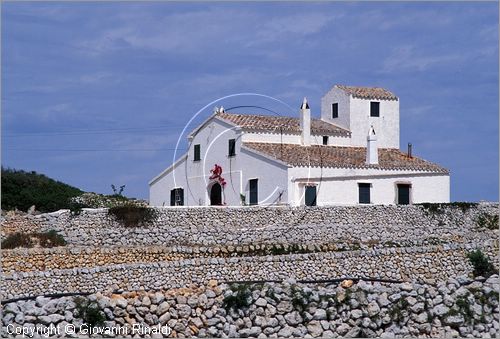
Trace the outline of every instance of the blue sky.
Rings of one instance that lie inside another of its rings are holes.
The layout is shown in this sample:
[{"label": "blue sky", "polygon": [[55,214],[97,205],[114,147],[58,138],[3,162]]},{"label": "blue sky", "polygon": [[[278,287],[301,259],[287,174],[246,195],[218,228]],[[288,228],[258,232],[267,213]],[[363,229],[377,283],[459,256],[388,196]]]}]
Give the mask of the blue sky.
[{"label": "blue sky", "polygon": [[[118,3],[3,3],[2,9],[2,165],[27,170],[35,170],[88,191],[111,193],[110,185],[126,185],[125,195],[148,198],[148,181],[171,164],[175,145],[184,126],[197,111],[212,101],[226,95],[242,92],[257,92],[278,98],[298,110],[294,112],[274,101],[245,96],[223,101],[224,107],[259,104],[287,115],[297,114],[302,98],[307,95],[314,116],[320,116],[320,97],[335,84],[385,87],[400,96],[401,122],[401,148],[411,141],[416,155],[451,169],[451,199],[457,201],[498,200],[498,90],[498,2],[302,3]],[[202,112],[195,122],[212,114],[210,108]],[[186,147],[183,135],[181,147]]]}]

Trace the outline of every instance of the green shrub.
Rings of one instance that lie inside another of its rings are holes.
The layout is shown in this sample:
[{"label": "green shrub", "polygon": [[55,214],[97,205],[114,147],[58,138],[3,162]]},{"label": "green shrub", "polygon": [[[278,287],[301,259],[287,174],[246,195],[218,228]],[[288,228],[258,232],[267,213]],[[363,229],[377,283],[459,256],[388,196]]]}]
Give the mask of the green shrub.
[{"label": "green shrub", "polygon": [[474,268],[473,272],[474,276],[480,276],[488,278],[490,276],[497,273],[497,272],[494,266],[486,255],[482,253],[483,252],[479,249],[468,253],[467,256],[470,262]]},{"label": "green shrub", "polygon": [[50,230],[50,231],[42,233],[38,233],[37,236],[38,237],[40,246],[46,248],[56,247],[61,246],[65,246],[66,242],[63,236],[59,234],[54,230]]},{"label": "green shrub", "polygon": [[397,302],[393,304],[389,311],[390,318],[401,324],[405,321],[405,317],[408,313],[407,309],[408,309],[409,305],[408,301],[404,298],[400,298]]},{"label": "green shrub", "polygon": [[31,248],[34,245],[30,234],[25,234],[17,232],[18,233],[9,234],[1,243],[1,248],[4,249],[11,249],[19,247]]},{"label": "green shrub", "polygon": [[151,208],[143,206],[138,206],[130,203],[123,205],[119,206],[115,206],[108,209],[108,215],[113,217],[121,224],[126,227],[132,227],[143,226],[151,223],[155,221],[157,217],[157,214],[155,210]]},{"label": "green shrub", "polygon": [[464,317],[465,322],[468,323],[472,323],[474,318],[473,319],[474,314],[470,306],[470,304],[464,297],[460,297],[456,299],[456,304],[459,308],[460,312]]},{"label": "green shrub", "polygon": [[247,308],[250,304],[249,300],[251,296],[251,293],[248,286],[244,284],[233,284],[229,287],[233,293],[230,295],[224,297],[223,304],[223,308],[227,311],[231,310],[229,309],[238,310],[243,308]]},{"label": "green shrub", "polygon": [[499,228],[499,217],[497,214],[493,215],[491,215],[487,213],[482,213],[484,214],[479,215],[477,219],[476,218],[476,223],[479,227],[484,228],[491,229],[489,230],[494,230]]},{"label": "green shrub", "polygon": [[83,203],[72,201],[70,201],[69,206],[70,212],[72,216],[77,216],[81,214],[83,208],[87,208],[90,207]]},{"label": "green shrub", "polygon": [[100,326],[104,324],[105,318],[104,314],[101,310],[97,302],[88,300],[88,299],[81,297],[77,297],[74,299],[76,306],[76,316],[82,319],[84,323],[85,323],[91,328]]},{"label": "green shrub", "polygon": [[240,193],[240,197],[241,205],[243,206],[247,206],[246,199],[246,195]]},{"label": "green shrub", "polygon": [[79,189],[58,181],[56,181],[44,175],[33,172],[26,172],[21,170],[7,169],[1,167],[1,181],[2,193],[1,206],[2,210],[9,210],[18,209],[26,212],[31,206],[35,205],[37,211],[44,212],[52,212],[61,209],[68,209],[70,204],[70,198],[81,195],[83,192]]},{"label": "green shrub", "polygon": [[444,209],[448,207],[457,208],[462,209],[460,210],[464,213],[466,212],[473,207],[477,207],[478,203],[468,202],[452,202],[448,203],[420,203],[415,205],[419,205],[430,214],[434,215],[436,214],[440,214],[444,213]]},{"label": "green shrub", "polygon": [[303,315],[307,308],[309,304],[309,300],[312,294],[312,293],[308,291],[308,292],[304,291],[303,289],[296,285],[292,285],[291,290],[292,295],[292,299],[291,302],[294,308],[294,309],[298,310],[301,315]]},{"label": "green shrub", "polygon": [[66,242],[63,236],[58,234],[55,230],[51,230],[47,232],[37,233],[16,233],[8,235],[1,243],[1,247],[4,249],[12,249],[20,247],[27,248],[31,248],[38,244],[44,248],[49,248],[61,246],[65,246]]}]

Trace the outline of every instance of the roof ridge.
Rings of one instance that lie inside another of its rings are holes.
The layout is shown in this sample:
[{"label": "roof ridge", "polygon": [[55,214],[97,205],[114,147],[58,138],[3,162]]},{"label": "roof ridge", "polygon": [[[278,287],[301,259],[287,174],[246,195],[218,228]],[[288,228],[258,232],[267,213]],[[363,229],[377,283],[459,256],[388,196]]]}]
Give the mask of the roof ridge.
[{"label": "roof ridge", "polygon": [[[273,130],[281,127],[285,130],[298,133],[301,131],[300,126],[300,118],[298,117],[255,114],[249,114],[225,112],[219,112],[214,115],[223,120],[239,126],[244,129],[253,130]],[[314,134],[331,134],[350,135],[350,131],[335,124],[321,119],[322,118],[311,118],[311,132]]]}]

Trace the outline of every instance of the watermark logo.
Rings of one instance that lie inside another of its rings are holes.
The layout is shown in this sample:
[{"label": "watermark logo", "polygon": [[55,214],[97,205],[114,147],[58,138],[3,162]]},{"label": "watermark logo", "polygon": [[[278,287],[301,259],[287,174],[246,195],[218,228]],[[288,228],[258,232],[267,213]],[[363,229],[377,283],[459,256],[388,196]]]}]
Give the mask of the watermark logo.
[{"label": "watermark logo", "polygon": [[41,325],[23,326],[11,324],[7,325],[6,328],[7,334],[19,337],[27,338],[40,337],[72,337],[76,335],[95,336],[99,337],[108,336],[116,337],[117,336],[138,336],[142,337],[149,336],[156,334],[160,334],[164,337],[169,336],[172,332],[171,328],[166,325],[159,325],[149,326],[138,323],[131,325],[97,326],[97,327],[84,323],[80,325],[68,324],[51,324],[48,326]]}]

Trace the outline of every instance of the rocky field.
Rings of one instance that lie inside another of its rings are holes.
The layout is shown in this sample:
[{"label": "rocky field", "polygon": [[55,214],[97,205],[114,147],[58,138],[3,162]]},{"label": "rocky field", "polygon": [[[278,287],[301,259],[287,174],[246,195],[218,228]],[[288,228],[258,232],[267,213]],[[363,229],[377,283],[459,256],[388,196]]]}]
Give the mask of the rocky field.
[{"label": "rocky field", "polygon": [[[495,275],[486,280],[479,278],[475,280],[462,276],[433,286],[406,282],[398,284],[345,280],[339,283],[303,284],[290,280],[280,283],[224,284],[218,285],[216,281],[211,281],[206,285],[160,291],[125,292],[120,294],[94,294],[83,297],[37,298],[33,300],[24,300],[4,304],[2,322],[2,337],[12,337],[16,328],[59,328],[61,333],[54,336],[93,337],[116,337],[115,329],[122,329],[120,337],[162,337],[326,337],[497,337],[499,328],[499,277]],[[92,334],[88,335],[89,323],[101,327]],[[158,328],[165,329],[164,333],[151,331]],[[75,333],[63,333],[68,328],[73,329]]]}]

